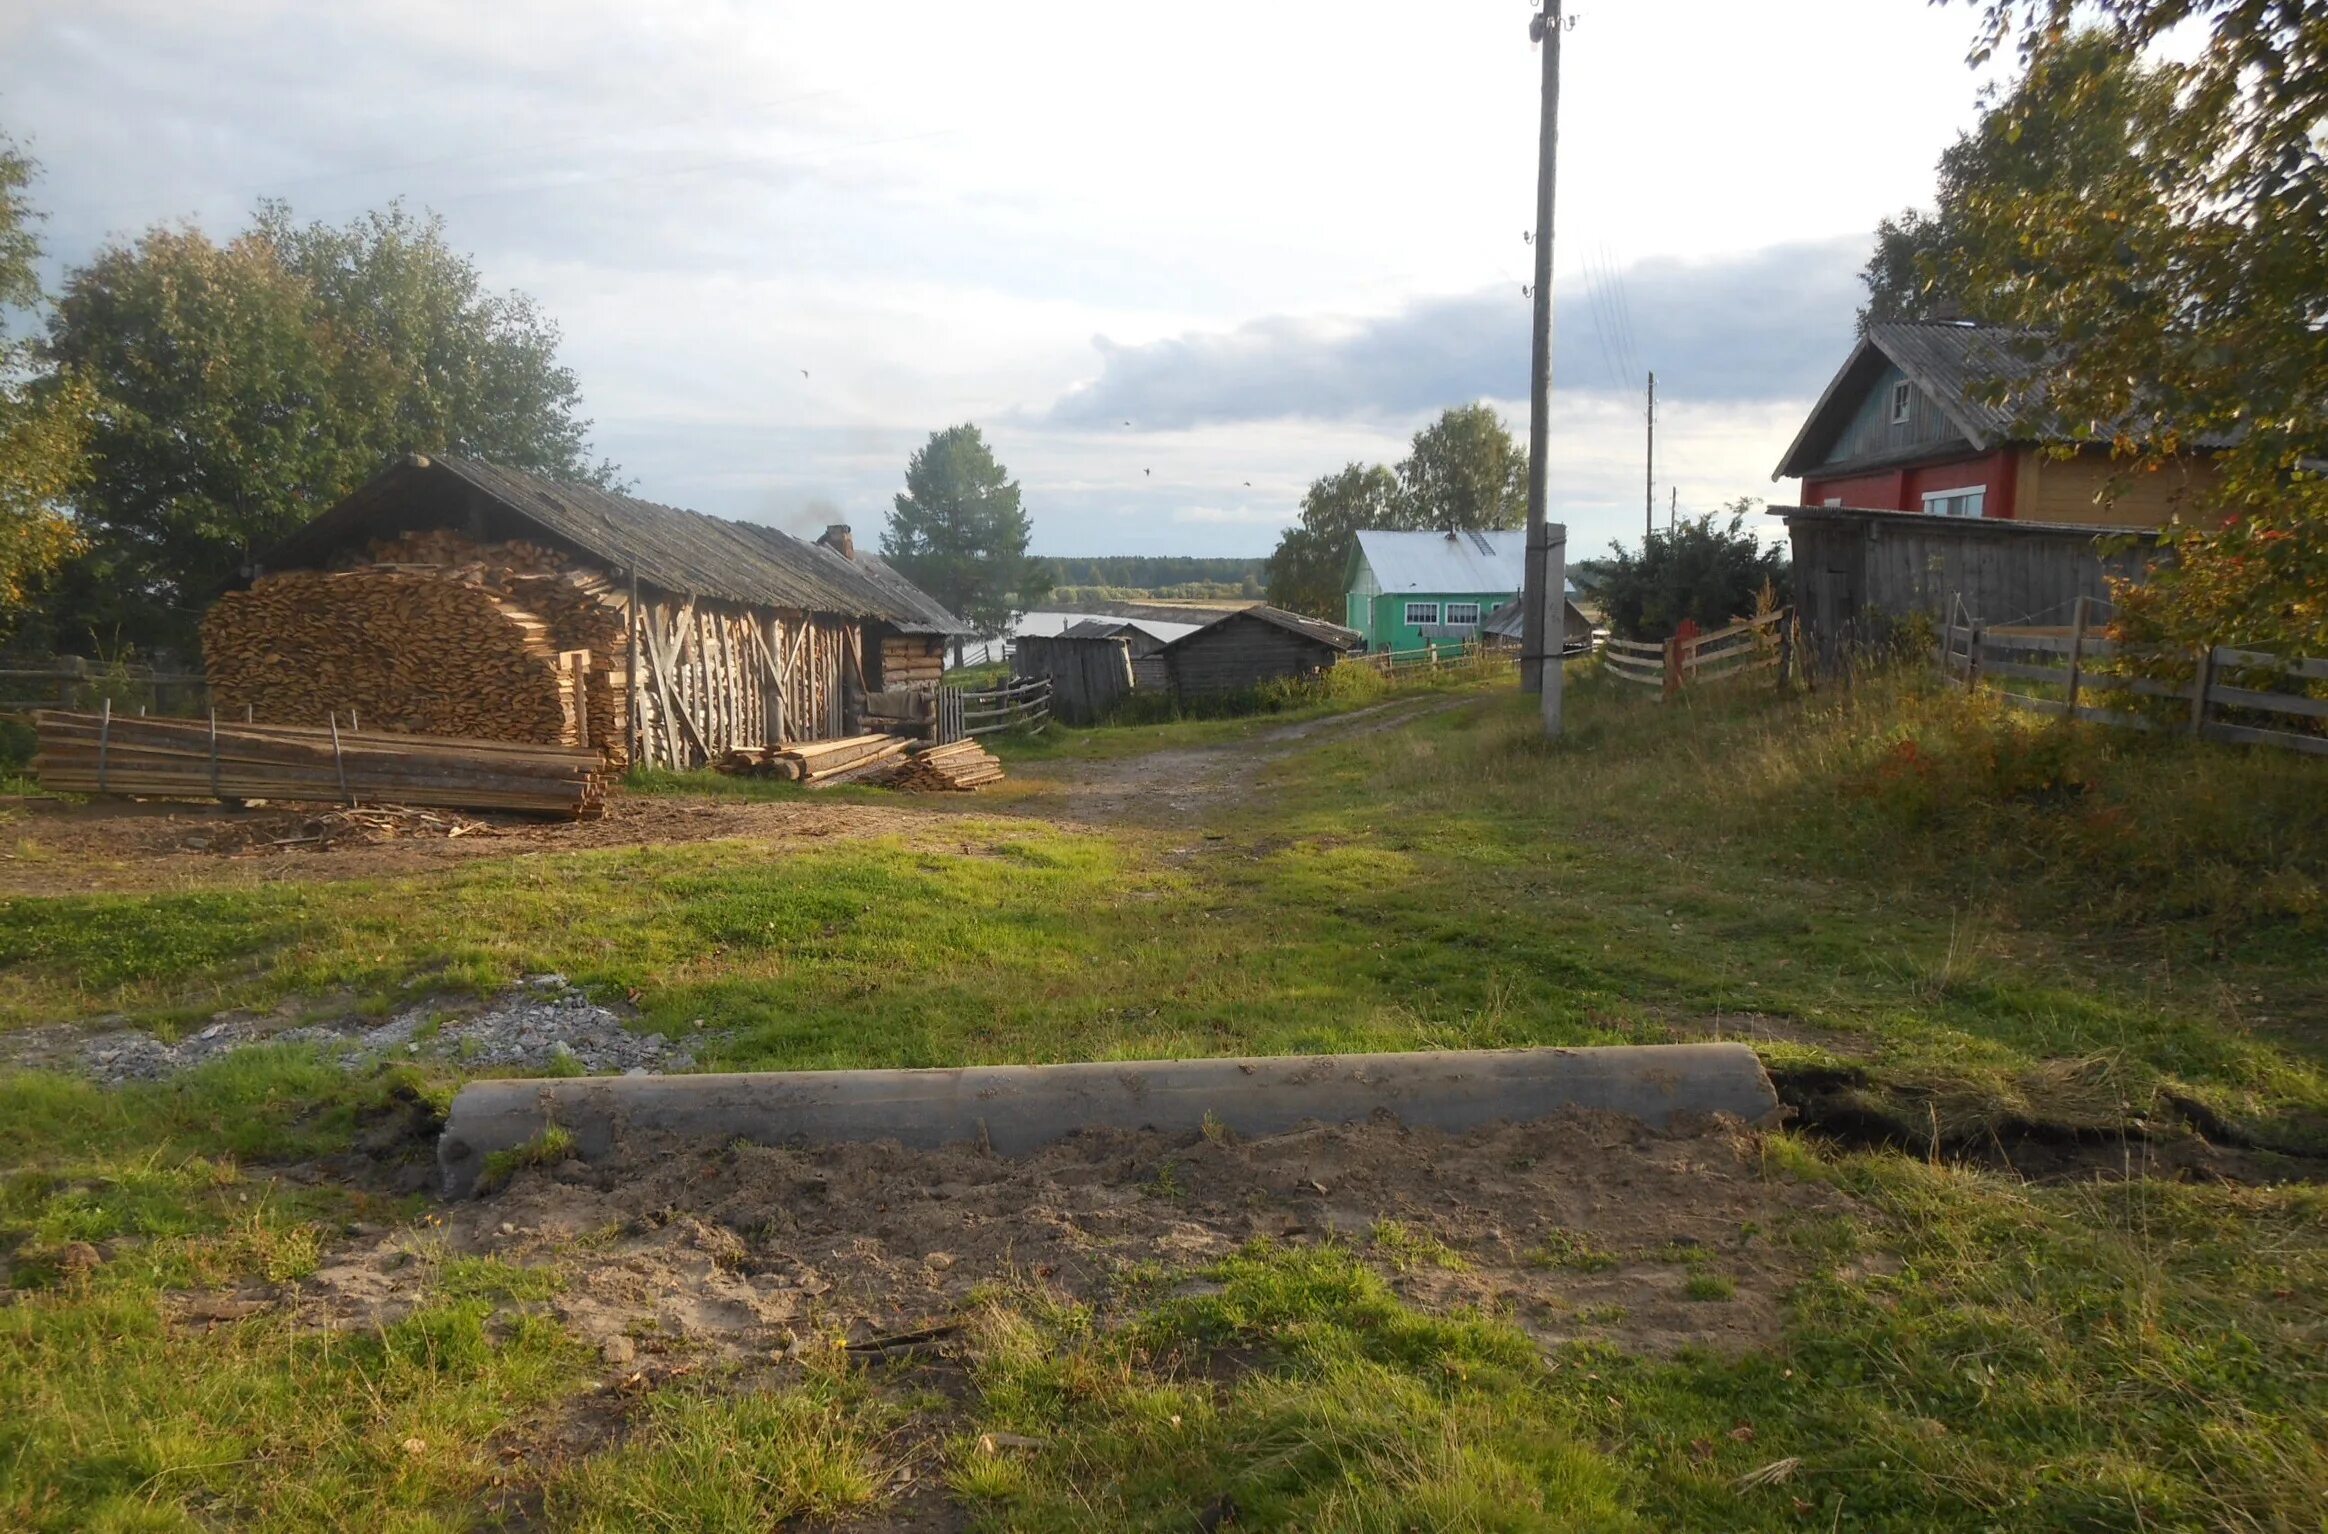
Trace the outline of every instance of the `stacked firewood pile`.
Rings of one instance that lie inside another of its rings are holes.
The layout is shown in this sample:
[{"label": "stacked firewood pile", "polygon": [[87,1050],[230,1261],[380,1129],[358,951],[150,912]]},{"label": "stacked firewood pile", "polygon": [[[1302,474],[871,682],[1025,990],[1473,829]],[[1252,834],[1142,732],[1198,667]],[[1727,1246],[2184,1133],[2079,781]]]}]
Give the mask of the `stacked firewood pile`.
[{"label": "stacked firewood pile", "polygon": [[628,745],[624,701],[630,633],[625,606],[613,580],[600,570],[572,564],[556,550],[521,540],[481,545],[450,531],[428,529],[373,543],[369,551],[371,565],[429,570],[444,578],[481,586],[546,622],[557,651],[589,651],[586,694],[589,743],[609,751],[618,765],[625,759]]},{"label": "stacked firewood pile", "polygon": [[[387,729],[525,743],[599,746],[620,766],[626,746],[627,618],[613,584],[602,572],[570,565],[554,551],[528,543],[477,544],[452,532],[414,532],[372,545],[369,560],[330,571],[285,571],[222,598],[203,622],[203,647],[215,704],[225,716],[301,725],[348,718]],[[588,651],[579,694],[559,657]]]},{"label": "stacked firewood pile", "polygon": [[557,648],[547,622],[484,588],[419,572],[360,567],[349,571],[284,571],[219,599],[201,625],[205,663],[215,705],[223,715],[268,722],[324,725],[335,716],[382,729],[494,740],[577,745],[570,701],[561,688]]},{"label": "stacked firewood pile", "polygon": [[914,752],[902,769],[887,781],[889,786],[908,791],[968,791],[1003,778],[1004,774],[1000,761],[974,740],[968,739],[947,745],[924,748]]},{"label": "stacked firewood pile", "polygon": [[935,747],[919,747],[907,736],[879,733],[777,748],[737,748],[714,765],[723,774],[791,779],[812,788],[854,782],[912,791],[966,791],[1004,777],[999,761],[973,740]]},{"label": "stacked firewood pile", "polygon": [[430,806],[592,818],[603,812],[607,773],[602,757],[592,750],[379,732],[53,711],[37,712],[34,774],[47,790],[123,796]]}]

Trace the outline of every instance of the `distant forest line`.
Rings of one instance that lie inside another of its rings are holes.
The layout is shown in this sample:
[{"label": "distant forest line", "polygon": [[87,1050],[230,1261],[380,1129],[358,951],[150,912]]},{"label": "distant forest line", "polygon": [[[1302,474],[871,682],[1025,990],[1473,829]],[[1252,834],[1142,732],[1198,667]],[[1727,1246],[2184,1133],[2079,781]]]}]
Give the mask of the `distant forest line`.
[{"label": "distant forest line", "polygon": [[1259,598],[1265,591],[1265,561],[1261,559],[1178,556],[1098,556],[1079,558],[1052,558],[1048,561],[1054,573],[1054,599],[1072,594],[1090,598],[1121,598],[1136,595],[1170,599]]}]

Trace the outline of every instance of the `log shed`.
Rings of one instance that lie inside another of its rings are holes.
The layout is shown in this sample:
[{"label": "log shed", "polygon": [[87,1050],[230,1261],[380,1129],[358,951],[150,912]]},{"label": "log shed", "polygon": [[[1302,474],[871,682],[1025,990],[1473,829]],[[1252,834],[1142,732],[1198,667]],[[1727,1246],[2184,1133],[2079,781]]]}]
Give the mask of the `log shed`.
[{"label": "log shed", "polygon": [[946,642],[970,629],[836,525],[816,540],[468,459],[408,455],[259,558],[245,588],[225,595],[204,622],[204,661],[220,711],[266,723],[317,725],[354,715],[365,727],[599,748],[613,763],[684,769],[708,765],[738,747],[774,747],[849,735],[851,693],[937,687]]}]

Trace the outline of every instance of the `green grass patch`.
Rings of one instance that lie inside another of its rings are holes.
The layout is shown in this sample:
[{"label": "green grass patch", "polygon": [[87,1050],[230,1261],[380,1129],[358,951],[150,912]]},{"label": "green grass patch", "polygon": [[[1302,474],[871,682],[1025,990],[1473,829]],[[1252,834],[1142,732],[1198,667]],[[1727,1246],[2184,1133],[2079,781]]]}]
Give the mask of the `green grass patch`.
[{"label": "green grass patch", "polygon": [[776,1390],[671,1390],[653,1396],[627,1443],[583,1462],[553,1487],[548,1501],[556,1527],[594,1534],[613,1534],[682,1529],[703,1534],[757,1534],[807,1518],[831,1518],[866,1506],[882,1495],[896,1459],[889,1438],[899,1415],[860,1380],[829,1373]]},{"label": "green grass patch", "polygon": [[[997,1528],[1024,1531],[1217,1527],[1318,1530],[1548,1530],[1614,1526],[1621,1516],[1621,1476],[1541,1388],[1544,1364],[1520,1333],[1481,1318],[1431,1318],[1405,1307],[1347,1251],[1256,1248],[1208,1271],[1217,1293],[1165,1303],[1128,1331],[1101,1331],[1082,1309],[1037,1303],[992,1308],[982,1319],[975,1348],[976,1426],[955,1455],[952,1486]],[[1195,1365],[1223,1349],[1236,1349],[1243,1366],[1209,1378]],[[1036,1441],[1029,1451],[991,1451],[980,1435]]]}]

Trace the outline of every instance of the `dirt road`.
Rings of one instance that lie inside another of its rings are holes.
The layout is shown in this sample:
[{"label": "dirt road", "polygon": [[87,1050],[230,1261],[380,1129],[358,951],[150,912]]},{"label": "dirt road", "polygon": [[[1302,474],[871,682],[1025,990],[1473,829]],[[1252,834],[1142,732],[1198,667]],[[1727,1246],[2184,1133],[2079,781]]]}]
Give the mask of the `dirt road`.
[{"label": "dirt road", "polygon": [[1394,729],[1461,704],[1462,698],[1424,697],[1396,701],[1265,729],[1245,739],[1223,744],[1169,750],[1099,761],[1046,764],[1038,771],[1056,781],[1059,791],[1055,805],[1031,800],[1027,808],[1040,813],[1047,809],[1062,821],[1102,827],[1116,824],[1194,826],[1223,806],[1243,802],[1259,792],[1259,768],[1321,744]]}]

